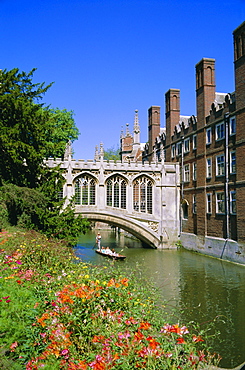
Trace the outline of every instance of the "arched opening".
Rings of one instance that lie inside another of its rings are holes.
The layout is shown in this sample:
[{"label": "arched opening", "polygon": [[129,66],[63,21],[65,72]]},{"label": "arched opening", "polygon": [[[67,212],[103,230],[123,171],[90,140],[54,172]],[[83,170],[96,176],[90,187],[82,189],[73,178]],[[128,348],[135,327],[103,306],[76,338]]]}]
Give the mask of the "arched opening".
[{"label": "arched opening", "polygon": [[188,212],[189,204],[187,200],[185,199],[183,199],[182,204],[182,218],[184,219],[188,219]]},{"label": "arched opening", "polygon": [[75,204],[78,205],[95,205],[96,203],[95,190],[95,180],[91,177],[87,175],[77,178],[75,182]]},{"label": "arched opening", "polygon": [[152,214],[152,187],[153,185],[151,180],[144,176],[141,177],[136,179],[133,183],[133,206],[134,210],[138,212],[142,212]]},{"label": "arched opening", "polygon": [[108,180],[106,184],[106,205],[112,207],[126,209],[126,182],[122,177],[118,176],[114,176],[109,179]]}]

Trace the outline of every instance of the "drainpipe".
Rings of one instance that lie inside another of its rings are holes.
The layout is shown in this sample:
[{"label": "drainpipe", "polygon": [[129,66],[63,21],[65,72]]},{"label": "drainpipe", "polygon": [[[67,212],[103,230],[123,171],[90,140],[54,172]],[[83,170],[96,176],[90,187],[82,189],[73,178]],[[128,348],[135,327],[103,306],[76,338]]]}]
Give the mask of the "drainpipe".
[{"label": "drainpipe", "polygon": [[225,203],[226,225],[226,239],[230,239],[229,224],[229,177],[229,150],[228,146],[229,142],[229,113],[226,113],[225,116]]},{"label": "drainpipe", "polygon": [[225,130],[225,214],[226,220],[225,224],[226,228],[226,237],[224,246],[220,258],[222,259],[229,237],[230,239],[229,222],[229,172],[229,146],[228,148],[229,140],[229,113],[224,114]]},{"label": "drainpipe", "polygon": [[182,232],[183,217],[182,216],[182,202],[184,198],[184,136],[182,136],[181,139],[181,187],[180,208],[180,236]]}]

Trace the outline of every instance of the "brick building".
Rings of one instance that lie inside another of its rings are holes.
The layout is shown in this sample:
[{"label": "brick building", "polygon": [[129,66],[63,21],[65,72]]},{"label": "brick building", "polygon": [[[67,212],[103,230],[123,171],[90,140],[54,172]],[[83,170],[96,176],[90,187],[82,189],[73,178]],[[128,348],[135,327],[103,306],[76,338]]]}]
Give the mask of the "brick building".
[{"label": "brick building", "polygon": [[[196,105],[197,109],[196,116],[186,117],[180,116],[180,91],[171,89],[165,94],[166,106],[166,133],[164,146],[166,155],[166,161],[179,161],[181,168],[181,197],[182,201],[181,212],[181,238],[185,246],[208,249],[210,254],[216,254],[217,248],[225,243],[224,248],[231,248],[232,242],[227,243],[228,239],[241,243],[245,243],[245,96],[245,22],[234,31],[235,92],[229,93],[217,93],[215,82],[215,59],[203,58],[196,66]],[[236,252],[241,253],[238,248]]]},{"label": "brick building", "polygon": [[245,235],[245,21],[233,32],[234,46],[234,59],[235,91],[230,93],[217,93],[215,81],[215,60],[210,58],[203,58],[196,66],[196,114],[191,116],[180,116],[180,89],[169,89],[165,96],[165,106],[166,124],[165,130],[160,128],[160,107],[150,107],[149,112],[149,140],[142,153],[142,161],[155,161],[180,162],[181,174],[181,213],[180,234],[181,240],[185,247],[221,257],[225,253],[229,259],[239,259],[239,255],[244,257]]}]

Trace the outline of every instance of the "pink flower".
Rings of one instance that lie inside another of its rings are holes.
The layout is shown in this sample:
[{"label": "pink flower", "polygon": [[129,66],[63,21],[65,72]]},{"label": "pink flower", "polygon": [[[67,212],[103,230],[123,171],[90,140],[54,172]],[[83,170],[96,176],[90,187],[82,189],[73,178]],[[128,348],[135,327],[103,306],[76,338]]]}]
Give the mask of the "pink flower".
[{"label": "pink flower", "polygon": [[121,332],[118,333],[118,338],[121,339],[125,339],[130,337],[131,336],[129,332],[130,331],[127,331],[123,333]]},{"label": "pink flower", "polygon": [[69,354],[69,350],[68,349],[64,349],[61,351],[61,355],[65,356],[65,355]]}]

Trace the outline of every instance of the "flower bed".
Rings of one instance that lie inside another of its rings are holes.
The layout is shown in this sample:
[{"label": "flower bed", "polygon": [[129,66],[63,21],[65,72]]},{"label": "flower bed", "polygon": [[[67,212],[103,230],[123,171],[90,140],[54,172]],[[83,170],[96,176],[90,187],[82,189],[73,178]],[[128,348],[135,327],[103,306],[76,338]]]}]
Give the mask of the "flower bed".
[{"label": "flower bed", "polygon": [[187,327],[173,316],[171,320],[162,307],[157,307],[155,303],[154,288],[138,280],[134,271],[129,271],[125,277],[115,261],[108,261],[108,266],[93,266],[76,259],[72,251],[63,244],[48,240],[37,233],[29,232],[1,233],[0,274],[0,303],[1,307],[0,330],[1,341],[0,348],[0,368],[23,369],[29,370],[38,369],[62,369],[66,370],[81,369],[105,370],[110,369],[195,369],[199,366],[218,363],[219,357],[208,354],[207,336],[192,326]]}]

